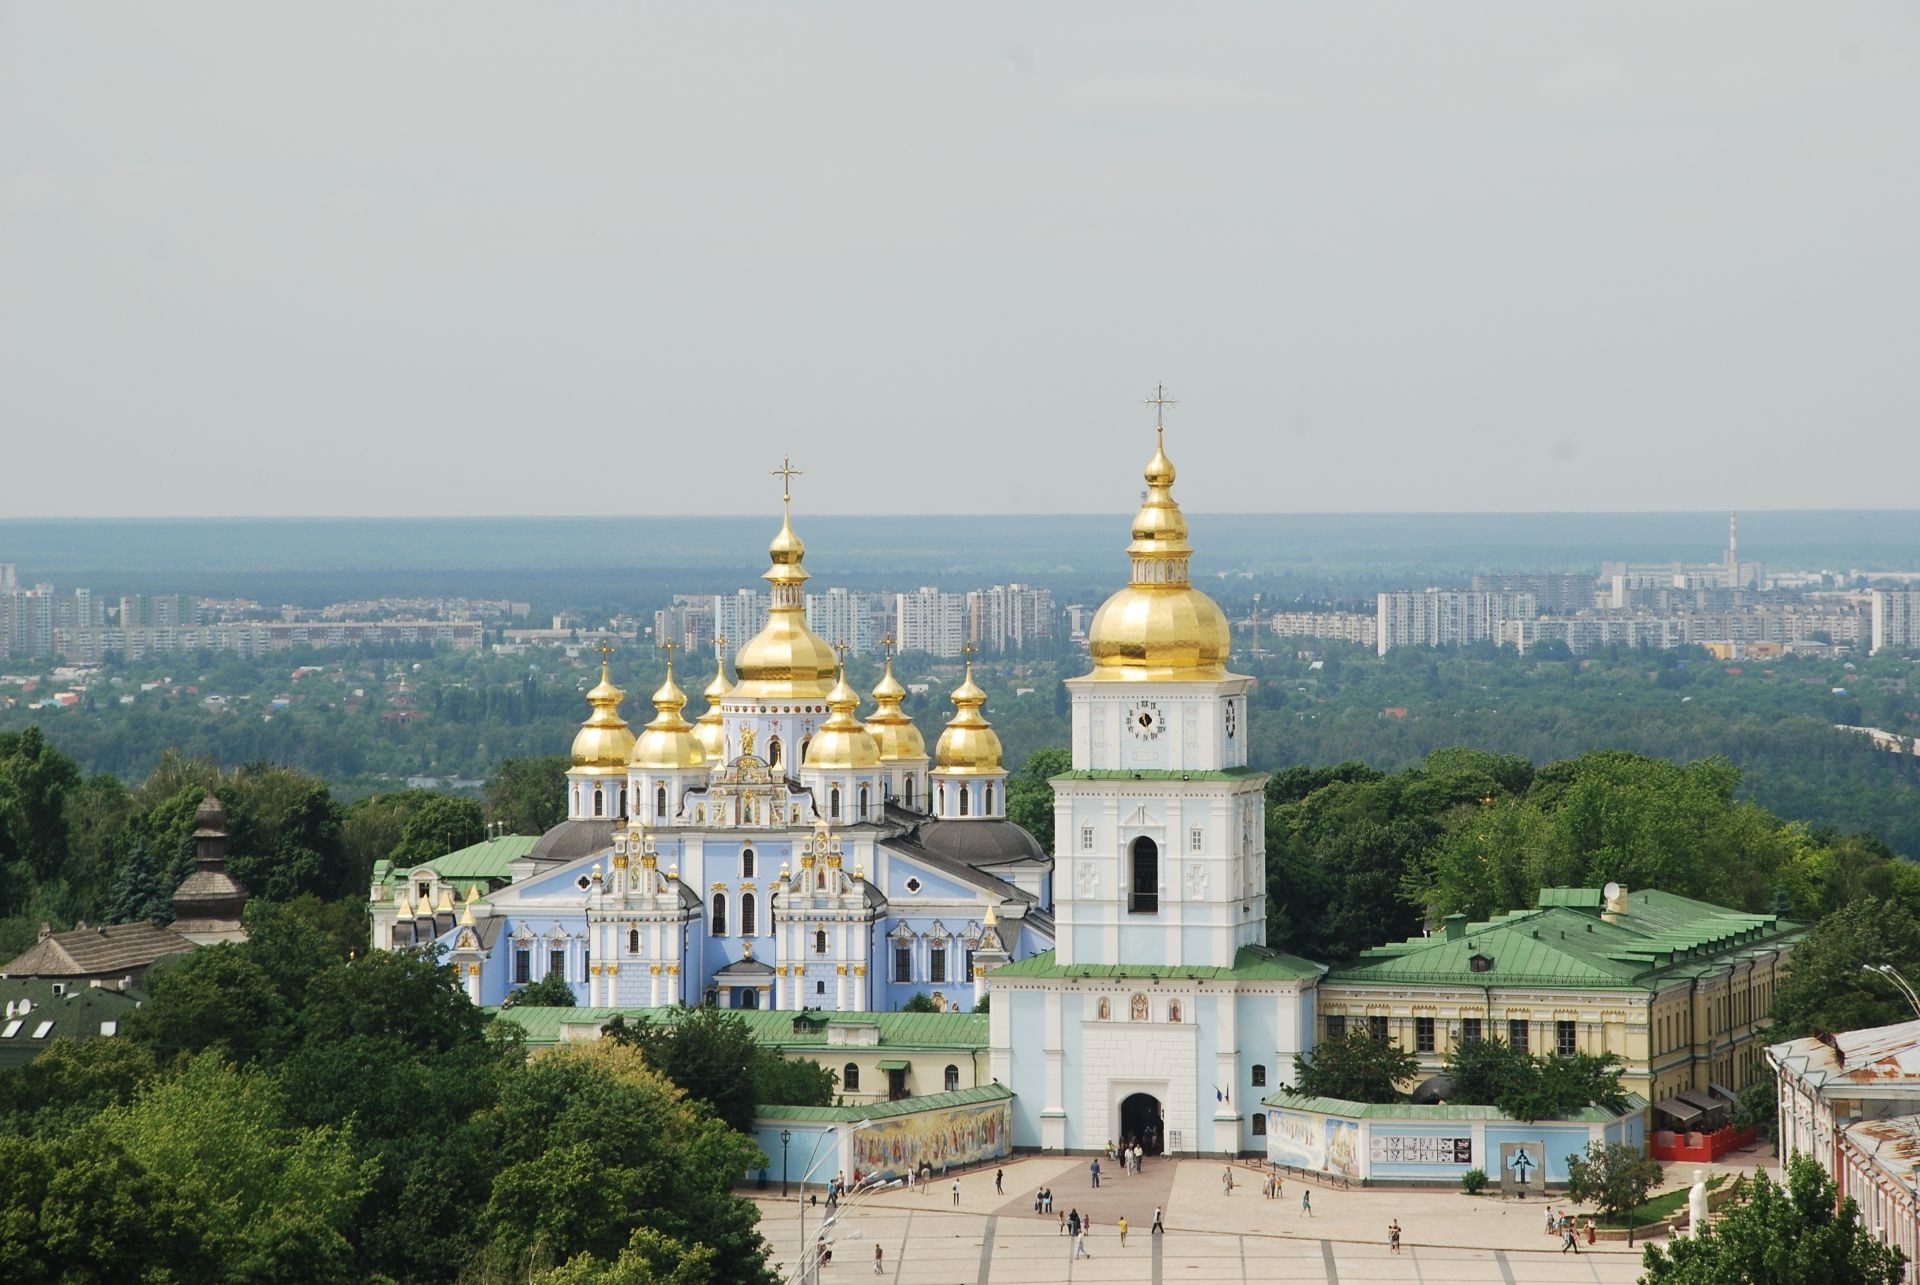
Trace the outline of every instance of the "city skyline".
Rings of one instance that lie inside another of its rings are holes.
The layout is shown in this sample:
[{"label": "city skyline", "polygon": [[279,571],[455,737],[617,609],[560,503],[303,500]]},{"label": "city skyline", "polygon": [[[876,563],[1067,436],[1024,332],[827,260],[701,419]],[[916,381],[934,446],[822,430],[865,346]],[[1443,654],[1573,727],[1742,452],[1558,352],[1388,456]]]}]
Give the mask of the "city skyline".
[{"label": "city skyline", "polygon": [[1104,512],[1123,494],[1153,419],[1137,402],[1162,380],[1181,404],[1167,420],[1194,513],[1539,512],[1907,506],[1919,461],[1912,373],[1920,178],[1907,163],[1920,115],[1920,32],[1910,14],[1866,5],[1685,10],[1481,5],[1467,12],[1221,7],[1202,20],[1137,6],[983,7],[941,16],[875,6],[761,13],[304,8],[275,12],[216,1],[168,9],[7,6],[9,74],[0,79],[0,335],[12,361],[0,397],[11,440],[12,515],[689,513],[765,509],[762,471],[788,451],[813,471],[796,500],[807,513]]}]

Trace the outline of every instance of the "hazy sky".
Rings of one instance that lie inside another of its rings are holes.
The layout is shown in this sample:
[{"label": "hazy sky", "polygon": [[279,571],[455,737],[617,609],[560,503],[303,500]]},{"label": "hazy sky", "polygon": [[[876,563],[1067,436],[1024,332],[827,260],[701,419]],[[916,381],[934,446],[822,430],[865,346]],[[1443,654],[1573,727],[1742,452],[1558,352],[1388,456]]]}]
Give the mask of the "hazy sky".
[{"label": "hazy sky", "polygon": [[1139,399],[1165,380],[1181,500],[1196,511],[1920,507],[1920,8],[1910,3],[978,4],[97,3],[0,0],[0,515],[769,512],[779,492],[766,471],[791,451],[802,511],[1070,512],[1130,509],[1152,431]]}]

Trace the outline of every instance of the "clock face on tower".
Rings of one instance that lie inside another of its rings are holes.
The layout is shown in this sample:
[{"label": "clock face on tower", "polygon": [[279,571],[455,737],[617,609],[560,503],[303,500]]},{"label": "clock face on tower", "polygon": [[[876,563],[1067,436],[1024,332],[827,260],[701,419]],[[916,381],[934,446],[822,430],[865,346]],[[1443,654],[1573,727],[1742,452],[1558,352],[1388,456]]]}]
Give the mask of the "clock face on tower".
[{"label": "clock face on tower", "polygon": [[1145,741],[1154,739],[1161,735],[1165,721],[1163,714],[1156,702],[1145,700],[1134,703],[1128,714],[1128,731],[1137,740]]}]

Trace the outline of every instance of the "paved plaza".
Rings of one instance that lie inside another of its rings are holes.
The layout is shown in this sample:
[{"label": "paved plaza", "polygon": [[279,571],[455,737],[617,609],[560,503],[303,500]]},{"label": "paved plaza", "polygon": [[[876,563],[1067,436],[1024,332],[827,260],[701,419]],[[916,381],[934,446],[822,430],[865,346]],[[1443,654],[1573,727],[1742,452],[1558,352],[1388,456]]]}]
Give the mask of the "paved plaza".
[{"label": "paved plaza", "polygon": [[[886,1278],[910,1285],[998,1282],[1033,1285],[1049,1282],[1323,1282],[1327,1285],[1369,1285],[1376,1282],[1484,1282],[1495,1285],[1634,1282],[1640,1273],[1640,1250],[1605,1241],[1566,1255],[1543,1229],[1545,1203],[1466,1197],[1454,1190],[1344,1190],[1312,1184],[1312,1215],[1300,1210],[1300,1182],[1288,1180],[1279,1199],[1265,1199],[1258,1170],[1235,1166],[1235,1190],[1226,1194],[1219,1160],[1149,1161],[1139,1176],[1121,1176],[1103,1161],[1101,1188],[1091,1187],[1087,1157],[1027,1157],[1005,1166],[1004,1195],[994,1194],[992,1167],[963,1174],[959,1204],[953,1202],[950,1179],[920,1191],[890,1190],[854,1198],[831,1227],[835,1259],[821,1274],[822,1282],[873,1280],[873,1246],[883,1247]],[[788,1270],[798,1263],[799,1221],[794,1200],[761,1199],[764,1234]],[[1093,1216],[1089,1259],[1073,1260],[1071,1240],[1060,1232],[1059,1215],[1073,1209]],[[1033,1212],[1034,1191],[1044,1184],[1055,1191],[1054,1214]],[[1399,1219],[1404,1246],[1397,1256],[1386,1247],[1387,1223]],[[1713,1169],[1749,1170],[1761,1157],[1747,1152]],[[818,1234],[826,1208],[806,1209],[809,1240]],[[1149,1230],[1156,1203],[1165,1210],[1166,1234],[1156,1238]],[[1691,1168],[1674,1165],[1667,1174],[1673,1184],[1691,1181]],[[1123,1214],[1130,1224],[1126,1246],[1120,1246],[1117,1224]]]}]

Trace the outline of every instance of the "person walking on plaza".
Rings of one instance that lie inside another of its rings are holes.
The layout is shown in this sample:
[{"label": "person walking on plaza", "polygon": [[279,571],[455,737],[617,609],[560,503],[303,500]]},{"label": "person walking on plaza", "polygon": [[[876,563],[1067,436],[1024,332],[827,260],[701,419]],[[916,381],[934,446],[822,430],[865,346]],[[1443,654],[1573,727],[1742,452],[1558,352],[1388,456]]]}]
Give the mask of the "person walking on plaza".
[{"label": "person walking on plaza", "polygon": [[1313,1212],[1311,1204],[1311,1195],[1310,1188],[1303,1188],[1301,1202],[1301,1216],[1312,1216]]},{"label": "person walking on plaza", "polygon": [[994,1182],[996,1195],[1004,1195],[1003,1189],[1004,1169],[997,1169]]},{"label": "person walking on plaza", "polygon": [[956,1177],[951,1184],[952,1204],[957,1207],[960,1203],[960,1182]]},{"label": "person walking on plaza", "polygon": [[1561,1252],[1573,1251],[1577,1255],[1579,1251],[1577,1238],[1572,1228],[1569,1224],[1562,1232],[1563,1243]]},{"label": "person walking on plaza", "polygon": [[1163,1215],[1161,1207],[1156,1205],[1149,1234],[1158,1235],[1164,1234]]},{"label": "person walking on plaza", "polygon": [[1596,1241],[1596,1232],[1593,1218],[1590,1214],[1585,1221],[1585,1238],[1588,1246],[1593,1246]]},{"label": "person walking on plaza", "polygon": [[1127,1220],[1123,1214],[1117,1221],[1117,1225],[1120,1247],[1125,1248],[1129,1227]]},{"label": "person walking on plaza", "polygon": [[1091,1187],[1096,1189],[1100,1187],[1100,1163],[1097,1157],[1090,1162],[1089,1168],[1091,1183]]},{"label": "person walking on plaza", "polygon": [[1074,1258],[1091,1258],[1091,1254],[1087,1247],[1087,1235],[1083,1228],[1074,1238]]},{"label": "person walking on plaza", "polygon": [[884,1275],[883,1258],[883,1248],[880,1244],[876,1244],[873,1262],[873,1274],[877,1276]]},{"label": "person walking on plaza", "polygon": [[1390,1222],[1388,1231],[1389,1247],[1392,1254],[1399,1254],[1401,1249],[1401,1228],[1396,1219]]},{"label": "person walking on plaza", "polygon": [[1223,1185],[1223,1194],[1230,1196],[1232,1194],[1234,1182],[1232,1166],[1229,1164],[1224,1168],[1222,1177]]},{"label": "person walking on plaza", "polygon": [[1545,1211],[1545,1232],[1549,1235],[1554,1234],[1557,1228],[1557,1220],[1553,1206],[1549,1201]]}]

